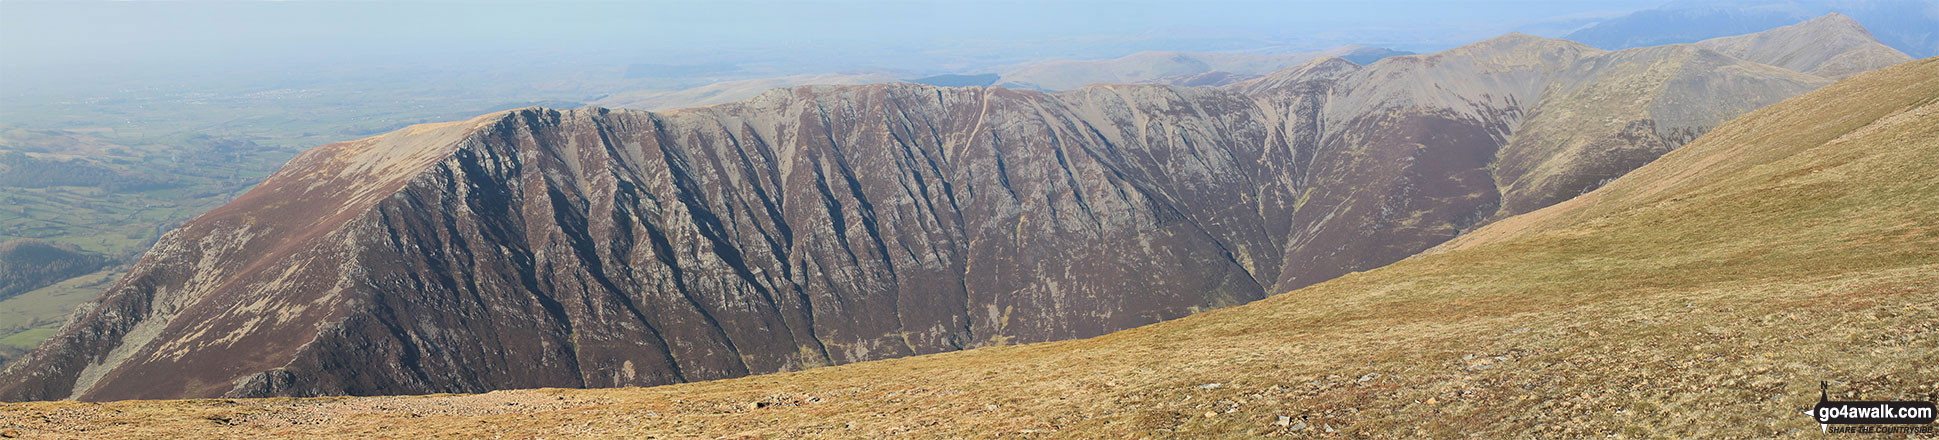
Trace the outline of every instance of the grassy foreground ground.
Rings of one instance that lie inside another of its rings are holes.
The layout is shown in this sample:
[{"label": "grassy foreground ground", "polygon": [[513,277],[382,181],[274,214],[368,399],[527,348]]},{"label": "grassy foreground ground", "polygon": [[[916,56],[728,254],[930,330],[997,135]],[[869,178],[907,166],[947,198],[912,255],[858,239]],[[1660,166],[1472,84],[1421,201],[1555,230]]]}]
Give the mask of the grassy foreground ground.
[{"label": "grassy foreground ground", "polygon": [[28,438],[341,438],[662,438],[933,437],[1014,438],[1325,437],[1358,438],[1719,438],[1822,437],[1817,424],[1799,412],[1819,400],[1819,381],[1829,381],[1832,396],[1862,400],[1933,399],[1939,392],[1939,111],[1939,58],[1871,72],[1745,116],[1595,192],[1545,210],[1499,222],[1413,259],[1241,306],[1085,340],[990,348],[738,379],[650,388],[506,391],[477,395],[357,398],[0,403],[0,426]]}]

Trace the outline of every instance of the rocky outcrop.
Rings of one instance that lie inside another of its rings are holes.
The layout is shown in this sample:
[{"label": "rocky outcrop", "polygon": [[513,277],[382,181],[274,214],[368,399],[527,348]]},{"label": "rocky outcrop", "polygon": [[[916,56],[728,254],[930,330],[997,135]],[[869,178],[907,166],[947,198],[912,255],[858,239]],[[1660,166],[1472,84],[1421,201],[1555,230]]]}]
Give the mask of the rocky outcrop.
[{"label": "rocky outcrop", "polygon": [[1333,57],[1219,89],[1107,84],[1057,93],[897,84],[795,87],[734,103],[668,112],[524,109],[315,148],[234,202],[170,232],[127,276],[44,345],[0,374],[0,399],[17,400],[470,392],[507,388],[647,385],[713,379],[992,345],[1087,337],[1246,301],[1406,258],[1498,216],[1573,196],[1645,162],[1736,113],[1824,83],[1822,78],[1743,61],[1695,46],[1606,52],[1563,41],[1512,35],[1437,54],[1393,57],[1365,67]]}]

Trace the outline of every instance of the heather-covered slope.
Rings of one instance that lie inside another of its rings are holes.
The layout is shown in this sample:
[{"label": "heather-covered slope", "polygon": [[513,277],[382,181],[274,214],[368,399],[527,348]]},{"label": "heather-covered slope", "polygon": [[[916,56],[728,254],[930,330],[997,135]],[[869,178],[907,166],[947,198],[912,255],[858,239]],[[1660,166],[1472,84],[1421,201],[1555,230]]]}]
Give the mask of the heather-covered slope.
[{"label": "heather-covered slope", "polygon": [[0,411],[0,419],[32,434],[141,438],[158,435],[247,433],[294,437],[447,435],[524,437],[955,438],[1040,437],[1069,438],[1216,437],[1522,438],[1526,437],[1819,438],[1819,424],[1798,412],[1820,400],[1819,381],[1829,381],[1832,398],[1848,400],[1930,400],[1939,373],[1939,207],[1939,170],[1924,165],[1939,152],[1939,60],[1923,60],[1868,73],[1745,115],[1582,198],[1493,223],[1427,255],[1248,304],[1085,340],[990,348],[722,381],[640,389],[507,391],[481,395],[397,398],[17,404]]},{"label": "heather-covered slope", "polygon": [[1400,260],[1493,219],[1545,206],[1595,188],[1738,113],[1823,84],[1826,80],[1686,45],[1607,52],[1564,41],[1511,35],[1436,54],[1392,57],[1364,67],[1332,57],[1222,89],[1102,84],[1059,93],[896,84],[782,89],[746,101],[670,112],[526,109],[315,148],[238,200],[170,233],[132,272],[39,349],[0,374],[0,398],[19,400],[472,392],[508,388],[649,385],[724,378],[976,347],[1087,337],[1236,304]]}]

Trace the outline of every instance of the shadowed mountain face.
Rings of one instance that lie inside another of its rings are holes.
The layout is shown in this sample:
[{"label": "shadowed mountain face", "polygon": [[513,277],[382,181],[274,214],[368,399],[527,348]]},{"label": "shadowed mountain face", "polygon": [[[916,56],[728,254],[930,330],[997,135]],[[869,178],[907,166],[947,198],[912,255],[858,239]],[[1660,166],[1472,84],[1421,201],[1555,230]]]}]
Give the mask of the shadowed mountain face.
[{"label": "shadowed mountain face", "polygon": [[747,101],[669,112],[523,109],[315,148],[238,200],[172,231],[124,279],[47,343],[0,375],[0,398],[15,400],[468,392],[508,388],[646,385],[712,379],[992,345],[1086,337],[1234,304],[1398,260],[1495,218],[1567,199],[1641,165],[1734,115],[1826,83],[1825,78],[1745,61],[1693,45],[1606,52],[1569,42],[1512,35],[1437,54],[1389,58],[1365,67],[1333,57],[1219,89],[1117,84],[1055,93],[895,84],[780,89]]}]

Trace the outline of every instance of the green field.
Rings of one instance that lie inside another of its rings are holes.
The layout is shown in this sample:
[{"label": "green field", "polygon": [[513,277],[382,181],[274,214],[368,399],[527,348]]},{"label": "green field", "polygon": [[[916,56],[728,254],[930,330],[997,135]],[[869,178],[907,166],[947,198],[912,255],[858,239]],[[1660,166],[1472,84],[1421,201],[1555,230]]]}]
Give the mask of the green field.
[{"label": "green field", "polygon": [[91,299],[113,282],[115,274],[136,260],[165,230],[238,196],[294,155],[298,149],[262,146],[250,141],[189,134],[133,139],[120,139],[62,130],[37,130],[12,127],[0,129],[0,242],[23,238],[70,245],[113,261],[109,269],[0,301],[0,360],[8,359],[46,337],[74,306]]},{"label": "green field", "polygon": [[5,338],[0,338],[0,348],[12,350],[29,350],[46,338],[52,336],[58,328],[57,326],[43,326],[16,333]]},{"label": "green field", "polygon": [[94,298],[123,274],[123,268],[116,267],[70,279],[0,301],[0,341],[0,363],[9,360],[33,348],[52,334],[73,310],[77,306]]}]

